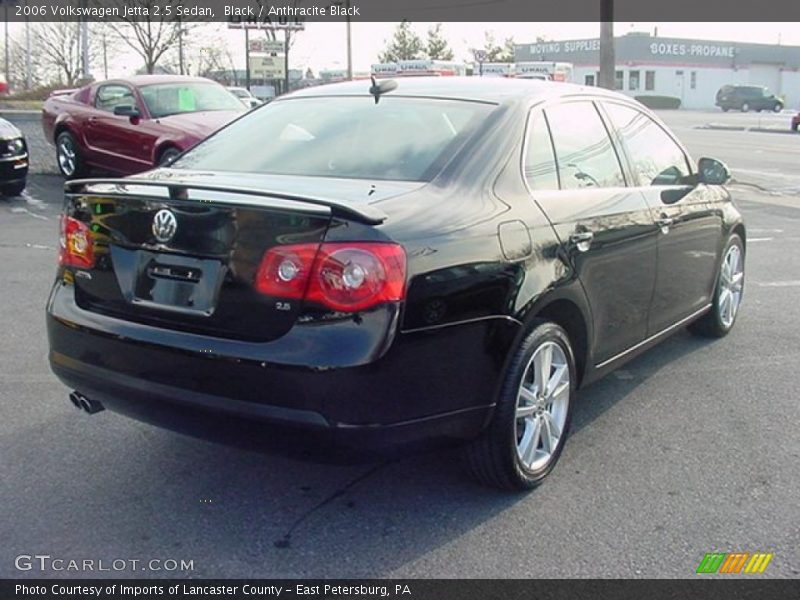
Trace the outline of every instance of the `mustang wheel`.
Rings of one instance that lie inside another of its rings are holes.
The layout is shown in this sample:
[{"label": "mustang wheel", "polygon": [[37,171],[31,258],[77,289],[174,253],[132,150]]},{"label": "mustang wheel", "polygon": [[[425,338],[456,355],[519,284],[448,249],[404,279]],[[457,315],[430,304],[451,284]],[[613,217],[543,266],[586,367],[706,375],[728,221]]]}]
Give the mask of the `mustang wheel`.
[{"label": "mustang wheel", "polygon": [[552,322],[539,322],[518,348],[509,366],[498,401],[493,420],[484,433],[466,449],[467,465],[474,476],[483,483],[500,488],[524,490],[537,486],[554,467],[560,455],[569,430],[572,403],[575,393],[576,375],[574,358],[568,337],[562,328]]},{"label": "mustang wheel", "polygon": [[168,166],[180,155],[180,151],[174,148],[168,148],[162,152],[159,158],[158,165],[164,167]]},{"label": "mustang wheel", "polygon": [[708,313],[689,327],[692,332],[709,337],[721,337],[727,334],[732,328],[735,322],[742,299],[744,286],[744,248],[740,237],[734,233],[730,238],[726,246],[720,266],[717,285],[712,306]]},{"label": "mustang wheel", "polygon": [[78,177],[83,174],[84,170],[82,159],[76,142],[72,134],[68,132],[63,132],[56,138],[56,149],[58,166],[62,174],[68,179]]}]

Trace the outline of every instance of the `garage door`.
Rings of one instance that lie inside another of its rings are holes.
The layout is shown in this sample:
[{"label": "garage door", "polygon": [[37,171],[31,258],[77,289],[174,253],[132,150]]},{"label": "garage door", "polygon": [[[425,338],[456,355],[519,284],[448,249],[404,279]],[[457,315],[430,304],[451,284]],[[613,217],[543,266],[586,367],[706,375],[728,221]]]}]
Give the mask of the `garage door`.
[{"label": "garage door", "polygon": [[781,93],[781,81],[780,66],[772,64],[750,64],[748,83],[767,87],[772,92],[775,94]]}]

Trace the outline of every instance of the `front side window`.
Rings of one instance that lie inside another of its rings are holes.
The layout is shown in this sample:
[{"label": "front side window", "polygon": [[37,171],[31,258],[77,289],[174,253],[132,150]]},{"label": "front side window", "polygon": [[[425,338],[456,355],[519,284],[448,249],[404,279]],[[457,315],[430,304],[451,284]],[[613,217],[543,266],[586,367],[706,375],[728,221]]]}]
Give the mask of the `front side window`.
[{"label": "front side window", "polygon": [[619,187],[626,185],[619,161],[607,131],[593,103],[588,101],[560,104],[547,109],[545,113],[549,124],[554,146],[561,188],[566,189]]},{"label": "front side window", "polygon": [[140,91],[151,117],[160,118],[176,114],[204,111],[242,111],[243,107],[240,101],[220,85],[213,83],[192,82],[149,85],[141,87]]},{"label": "front side window", "polygon": [[542,112],[537,112],[530,121],[527,134],[525,159],[524,164],[524,175],[529,187],[533,190],[559,190],[559,184],[555,158],[551,139],[547,122]]},{"label": "front side window", "polygon": [[373,97],[328,96],[279,100],[238,120],[193,148],[174,163],[172,168],[203,169],[269,174],[387,180],[429,181],[484,119],[497,107],[492,104],[465,101],[385,96],[376,104]]},{"label": "front side window", "polygon": [[613,103],[606,103],[604,107],[614,127],[620,135],[630,161],[634,175],[641,186],[683,185],[691,173],[686,155],[677,143],[668,135],[664,129],[644,113],[629,107]]},{"label": "front side window", "polygon": [[125,85],[117,84],[108,84],[98,88],[95,101],[95,107],[101,110],[112,112],[116,106],[131,106],[136,107],[136,100],[131,89]]}]

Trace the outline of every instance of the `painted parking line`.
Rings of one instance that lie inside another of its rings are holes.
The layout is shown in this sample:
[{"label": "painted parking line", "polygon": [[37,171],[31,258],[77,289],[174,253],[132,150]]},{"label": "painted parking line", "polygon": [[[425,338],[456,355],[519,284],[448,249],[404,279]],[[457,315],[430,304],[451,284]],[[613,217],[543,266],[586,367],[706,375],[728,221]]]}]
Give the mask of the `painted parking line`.
[{"label": "painted parking line", "polygon": [[787,281],[763,282],[754,282],[760,287],[800,287],[800,280],[791,280]]},{"label": "painted parking line", "polygon": [[757,242],[761,242],[770,241],[774,239],[773,237],[763,237],[761,238],[748,238],[747,241],[748,243]]}]

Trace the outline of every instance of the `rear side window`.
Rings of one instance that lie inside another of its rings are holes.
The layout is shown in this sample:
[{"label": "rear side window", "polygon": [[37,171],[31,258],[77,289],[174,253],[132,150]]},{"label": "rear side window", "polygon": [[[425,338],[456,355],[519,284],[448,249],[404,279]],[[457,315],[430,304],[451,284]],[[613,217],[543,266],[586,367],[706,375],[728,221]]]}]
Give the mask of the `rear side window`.
[{"label": "rear side window", "polygon": [[426,181],[431,180],[482,120],[494,109],[494,105],[463,101],[394,97],[382,97],[377,105],[372,97],[334,97],[299,98],[275,102],[240,119],[194,148],[173,164],[174,168],[204,169],[272,174],[387,180]]},{"label": "rear side window", "polygon": [[136,101],[131,89],[125,85],[113,84],[108,84],[98,88],[95,101],[95,105],[97,109],[113,112],[116,106],[136,106]]},{"label": "rear side window", "polygon": [[626,185],[618,158],[607,131],[593,103],[586,101],[566,103],[554,106],[545,110],[553,141],[561,188],[566,189],[620,187]]},{"label": "rear side window", "polygon": [[524,175],[531,190],[559,190],[558,176],[551,138],[546,120],[542,112],[538,112],[529,120],[524,167]]},{"label": "rear side window", "polygon": [[608,103],[604,107],[614,127],[622,138],[634,175],[638,179],[639,185],[647,186],[681,185],[691,173],[686,155],[677,143],[652,119],[638,110],[618,104]]}]

